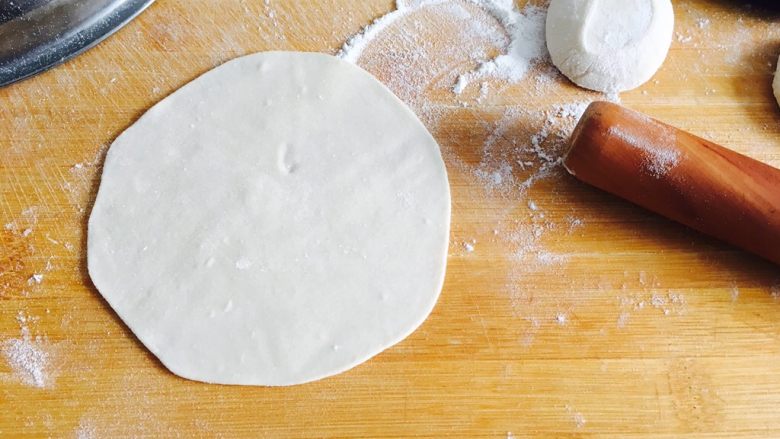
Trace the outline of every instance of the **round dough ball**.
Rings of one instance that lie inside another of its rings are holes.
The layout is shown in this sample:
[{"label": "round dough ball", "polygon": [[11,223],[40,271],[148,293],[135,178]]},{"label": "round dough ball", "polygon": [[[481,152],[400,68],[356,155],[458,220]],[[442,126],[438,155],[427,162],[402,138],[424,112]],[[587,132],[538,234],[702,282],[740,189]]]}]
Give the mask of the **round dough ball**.
[{"label": "round dough ball", "polygon": [[780,105],[780,57],[778,60],[778,64],[773,83],[773,88],[775,97],[779,105]]},{"label": "round dough ball", "polygon": [[290,385],[312,381],[350,369],[405,338],[425,320],[437,301],[444,280],[450,223],[450,195],[447,175],[438,145],[416,116],[380,82],[358,67],[327,55],[276,52],[256,54],[231,61],[199,77],[154,106],[114,142],[108,153],[97,199],[89,220],[88,257],[89,274],[102,295],[147,348],[172,372],[190,379],[213,383],[255,385]]},{"label": "round dough ball", "polygon": [[548,12],[546,26],[547,45],[553,62],[565,76],[581,87],[608,93],[620,92],[636,88],[649,80],[664,62],[671,44],[674,26],[674,11],[670,0],[552,0]]}]

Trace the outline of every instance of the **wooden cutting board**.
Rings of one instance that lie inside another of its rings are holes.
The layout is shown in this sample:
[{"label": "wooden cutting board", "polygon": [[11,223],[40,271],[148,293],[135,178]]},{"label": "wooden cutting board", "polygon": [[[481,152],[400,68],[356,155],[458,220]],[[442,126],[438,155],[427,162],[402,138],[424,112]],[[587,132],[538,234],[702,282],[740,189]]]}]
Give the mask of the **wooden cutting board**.
[{"label": "wooden cutting board", "polygon": [[[547,72],[553,83],[543,84],[536,72],[516,85],[489,80],[456,96],[451,90],[455,77],[476,65],[452,47],[484,43],[486,52],[499,52],[502,38],[469,37],[444,8],[405,17],[368,47],[361,64],[416,107],[442,147],[453,187],[454,215],[448,274],[441,300],[429,320],[407,340],[354,370],[320,382],[289,388],[222,387],[191,382],[173,376],[133,337],[90,283],[85,266],[85,228],[107,145],[154,103],[210,68],[239,55],[266,50],[298,50],[334,53],[348,37],[395,6],[391,0],[159,1],[126,28],[84,55],[40,76],[0,90],[0,367],[0,437],[306,437],[360,438],[525,437],[780,437],[780,269],[573,181],[556,167],[541,177],[539,154],[527,150],[534,137],[547,139],[540,148],[560,146],[562,126],[574,123],[566,108],[598,98]],[[676,0],[677,24],[672,52],[653,82],[620,97],[625,105],[780,167],[780,112],[771,94],[771,77],[780,48],[779,14],[723,0]],[[459,5],[476,15],[473,5]]]}]

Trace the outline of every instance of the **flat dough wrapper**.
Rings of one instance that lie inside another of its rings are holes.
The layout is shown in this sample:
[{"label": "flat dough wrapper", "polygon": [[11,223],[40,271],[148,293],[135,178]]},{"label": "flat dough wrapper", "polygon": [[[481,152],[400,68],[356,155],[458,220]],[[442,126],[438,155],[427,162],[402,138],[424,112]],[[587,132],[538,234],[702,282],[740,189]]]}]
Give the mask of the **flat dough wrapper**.
[{"label": "flat dough wrapper", "polygon": [[113,143],[107,155],[100,189],[89,221],[88,252],[89,273],[96,287],[131,330],[172,372],[185,378],[212,383],[255,385],[292,385],[316,380],[348,370],[407,337],[426,319],[437,301],[444,280],[450,221],[450,194],[446,171],[437,143],[413,113],[382,84],[360,68],[327,55],[271,51],[239,58],[208,72],[155,105]]}]

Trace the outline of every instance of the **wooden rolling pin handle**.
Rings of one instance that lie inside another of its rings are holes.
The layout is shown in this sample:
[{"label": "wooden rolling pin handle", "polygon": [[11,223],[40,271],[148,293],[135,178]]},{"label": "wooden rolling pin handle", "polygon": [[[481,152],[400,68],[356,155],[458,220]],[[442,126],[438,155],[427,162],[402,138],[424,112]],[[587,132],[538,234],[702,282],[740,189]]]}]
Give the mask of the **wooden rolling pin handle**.
[{"label": "wooden rolling pin handle", "polygon": [[663,123],[617,105],[605,102],[596,102],[589,106],[572,135],[570,148],[564,160],[565,168],[578,179],[707,234],[718,238],[780,264],[780,170]]}]

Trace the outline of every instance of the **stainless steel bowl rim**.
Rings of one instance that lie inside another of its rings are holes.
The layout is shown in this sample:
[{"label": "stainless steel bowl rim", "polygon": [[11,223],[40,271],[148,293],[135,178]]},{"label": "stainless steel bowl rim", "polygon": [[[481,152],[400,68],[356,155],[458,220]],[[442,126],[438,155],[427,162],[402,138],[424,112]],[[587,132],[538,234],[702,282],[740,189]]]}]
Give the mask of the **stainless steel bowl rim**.
[{"label": "stainless steel bowl rim", "polygon": [[133,19],[151,4],[153,0],[18,0],[0,5],[0,87],[25,79],[62,63],[87,50],[99,43]]}]

